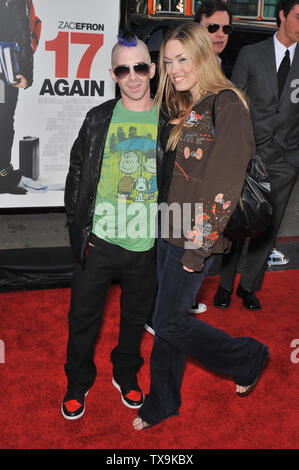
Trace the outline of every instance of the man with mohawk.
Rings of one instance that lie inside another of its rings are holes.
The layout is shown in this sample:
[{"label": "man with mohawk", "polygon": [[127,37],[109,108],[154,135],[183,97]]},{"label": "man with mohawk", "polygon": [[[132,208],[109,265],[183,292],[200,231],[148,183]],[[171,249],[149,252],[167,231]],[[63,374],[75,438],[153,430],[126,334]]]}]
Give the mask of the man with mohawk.
[{"label": "man with mohawk", "polygon": [[[113,368],[113,384],[120,393],[122,401],[129,408],[139,408],[143,402],[143,395],[137,381],[137,374],[143,362],[140,352],[140,343],[145,323],[152,314],[156,292],[156,272],[153,228],[151,224],[151,205],[157,201],[157,192],[148,196],[145,190],[148,181],[158,177],[161,159],[156,152],[158,128],[158,113],[150,95],[150,79],[155,75],[155,66],[152,62],[146,45],[129,32],[123,32],[112,50],[110,73],[113,81],[119,86],[120,99],[112,99],[90,110],[85,119],[71,150],[69,171],[66,179],[65,204],[70,241],[76,263],[73,275],[69,316],[69,334],[65,369],[68,385],[61,409],[64,417],[70,420],[79,419],[85,412],[85,398],[96,377],[96,366],[94,360],[94,351],[104,309],[108,288],[114,280],[120,280],[121,292],[120,308],[121,312],[118,343],[111,353]],[[147,156],[154,151],[157,166],[146,164]],[[126,194],[122,192],[124,177],[126,181]],[[135,215],[139,211],[138,224]]]}]

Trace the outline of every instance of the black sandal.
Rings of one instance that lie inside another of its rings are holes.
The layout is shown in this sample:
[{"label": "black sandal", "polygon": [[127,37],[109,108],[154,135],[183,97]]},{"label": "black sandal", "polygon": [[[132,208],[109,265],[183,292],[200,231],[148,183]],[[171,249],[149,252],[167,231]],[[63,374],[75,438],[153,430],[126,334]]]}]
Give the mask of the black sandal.
[{"label": "black sandal", "polygon": [[241,397],[248,396],[253,390],[258,380],[259,376],[258,376],[253,383],[247,386],[244,386],[236,384],[236,387],[241,387],[245,390],[241,392],[236,390],[236,394]]},{"label": "black sandal", "polygon": [[236,394],[241,397],[243,397],[247,396],[252,392],[256,385],[260,376],[262,373],[265,367],[269,357],[269,353],[268,353],[264,361],[262,368],[260,372],[252,384],[245,386],[237,384],[236,383],[236,387],[241,387],[245,390],[241,392],[236,390]]}]

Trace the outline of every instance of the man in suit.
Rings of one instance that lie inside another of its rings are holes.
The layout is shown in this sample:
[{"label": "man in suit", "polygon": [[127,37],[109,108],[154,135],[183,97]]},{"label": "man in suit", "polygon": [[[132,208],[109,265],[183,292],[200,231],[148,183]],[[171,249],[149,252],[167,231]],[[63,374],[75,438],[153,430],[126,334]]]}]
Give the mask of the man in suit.
[{"label": "man in suit", "polygon": [[[249,241],[245,265],[236,293],[243,301],[243,305],[250,310],[258,310],[262,307],[254,292],[261,288],[268,257],[276,237],[298,173],[299,161],[299,105],[294,98],[294,84],[299,75],[299,49],[297,44],[299,40],[299,1],[289,0],[282,0],[278,3],[276,12],[278,29],[274,36],[264,41],[242,48],[233,70],[232,81],[246,93],[249,102],[254,130],[257,151],[266,165],[272,189],[274,214],[272,222],[267,230]],[[218,307],[227,308],[230,304],[238,261],[243,250],[244,239],[233,243],[230,253],[223,256],[221,268],[220,283],[214,298],[214,305]]]}]

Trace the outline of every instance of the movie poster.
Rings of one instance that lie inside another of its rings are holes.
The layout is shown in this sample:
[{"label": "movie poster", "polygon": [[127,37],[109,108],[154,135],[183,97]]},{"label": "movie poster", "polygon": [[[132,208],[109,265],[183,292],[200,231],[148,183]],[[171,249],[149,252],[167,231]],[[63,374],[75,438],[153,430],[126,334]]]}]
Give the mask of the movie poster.
[{"label": "movie poster", "polygon": [[70,150],[88,110],[93,107],[115,96],[115,87],[109,73],[111,50],[116,41],[119,21],[119,0],[87,0],[83,2],[79,0],[0,0],[0,165],[0,208],[48,207],[63,206],[65,178],[68,170]]}]

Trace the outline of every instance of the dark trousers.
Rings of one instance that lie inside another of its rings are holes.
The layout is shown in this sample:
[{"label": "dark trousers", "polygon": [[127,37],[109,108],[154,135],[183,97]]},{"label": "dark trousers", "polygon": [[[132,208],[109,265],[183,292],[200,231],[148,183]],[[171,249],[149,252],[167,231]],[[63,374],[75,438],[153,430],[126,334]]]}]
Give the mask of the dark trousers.
[{"label": "dark trousers", "polygon": [[181,261],[184,250],[159,239],[158,244],[158,291],[154,319],[155,338],[150,361],[151,382],[149,395],[146,396],[145,401],[138,414],[143,419],[152,425],[156,424],[173,415],[177,415],[181,402],[180,390],[187,354],[202,364],[213,371],[230,376],[240,385],[249,385],[258,374],[266,357],[268,348],[261,343],[250,337],[233,338],[221,330],[213,327],[188,313],[203,277],[200,272],[189,273],[184,270]]},{"label": "dark trousers", "polygon": [[13,144],[14,136],[14,116],[16,108],[18,97],[19,89],[7,84],[3,74],[0,73],[0,78],[4,83],[4,103],[0,101],[0,143],[1,147],[0,152],[0,170],[9,166],[11,162],[11,152]]},{"label": "dark trousers", "polygon": [[[118,343],[111,353],[111,358],[113,365],[113,374],[116,381],[121,384],[127,384],[134,380],[138,371],[143,363],[143,359],[140,355],[140,343],[144,329],[144,325],[152,313],[155,301],[157,283],[156,274],[155,249],[144,252],[134,252],[126,250],[117,245],[111,244],[92,235],[84,270],[79,264],[75,268],[72,283],[70,308],[69,313],[69,335],[65,368],[69,387],[74,390],[87,391],[93,383],[97,373],[94,361],[94,350],[101,322],[108,289],[114,279],[119,279],[121,288],[120,311],[120,322]],[[105,341],[104,336],[100,341]]]},{"label": "dark trousers", "polygon": [[[259,152],[266,166],[271,184],[271,190],[273,197],[273,207],[274,211],[272,221],[268,229],[256,237],[250,239],[247,251],[245,265],[241,275],[240,285],[249,292],[253,292],[261,288],[269,254],[275,243],[276,239],[287,205],[298,174],[298,169],[287,162],[279,152],[273,148],[269,147],[264,150]],[[245,239],[233,242],[230,253],[222,257],[221,271],[220,276],[220,285],[226,289],[232,292],[239,260],[245,243]]]}]

